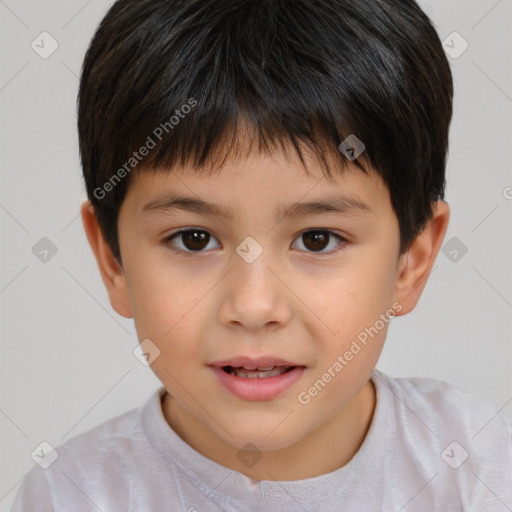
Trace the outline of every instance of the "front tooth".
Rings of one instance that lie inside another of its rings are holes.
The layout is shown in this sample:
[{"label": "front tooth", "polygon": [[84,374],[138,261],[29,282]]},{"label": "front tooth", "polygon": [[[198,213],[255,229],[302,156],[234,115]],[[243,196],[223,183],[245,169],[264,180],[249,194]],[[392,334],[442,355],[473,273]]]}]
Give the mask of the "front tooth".
[{"label": "front tooth", "polygon": [[272,367],[264,368],[257,368],[258,371],[268,371],[273,369],[274,367],[273,365]]},{"label": "front tooth", "polygon": [[232,372],[235,375],[239,377],[250,378],[263,378],[281,375],[286,370],[282,368],[280,369],[278,368],[273,370],[260,372],[261,371],[248,371],[241,369],[233,369]]}]

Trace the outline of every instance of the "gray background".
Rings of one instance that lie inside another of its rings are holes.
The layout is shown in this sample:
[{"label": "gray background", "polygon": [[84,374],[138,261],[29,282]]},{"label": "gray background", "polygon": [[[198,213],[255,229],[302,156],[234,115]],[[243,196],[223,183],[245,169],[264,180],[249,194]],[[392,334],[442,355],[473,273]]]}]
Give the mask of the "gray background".
[{"label": "gray background", "polygon": [[[71,437],[129,409],[140,406],[161,382],[132,355],[138,341],[131,321],[118,316],[110,306],[79,217],[79,207],[85,196],[78,156],[75,103],[81,63],[92,34],[111,2],[106,0],[68,1],[0,0],[1,48],[0,104],[1,108],[1,162],[0,223],[2,235],[0,290],[1,318],[1,376],[0,419],[1,439],[0,510],[7,510],[22,478],[34,464],[30,454],[44,440],[56,447]],[[511,68],[512,0],[439,0],[421,3],[432,18],[449,51],[460,53],[462,40],[450,35],[456,30],[470,47],[457,58],[450,57],[455,81],[455,112],[451,132],[446,199],[453,213],[445,242],[445,254],[441,253],[417,309],[393,322],[378,368],[392,376],[425,376],[443,379],[490,399],[512,417],[512,228],[511,121],[512,105]],[[45,30],[58,42],[58,49],[45,60],[30,45]],[[42,262],[31,250],[45,236],[58,248],[56,254]],[[461,243],[468,249],[462,256]]]}]

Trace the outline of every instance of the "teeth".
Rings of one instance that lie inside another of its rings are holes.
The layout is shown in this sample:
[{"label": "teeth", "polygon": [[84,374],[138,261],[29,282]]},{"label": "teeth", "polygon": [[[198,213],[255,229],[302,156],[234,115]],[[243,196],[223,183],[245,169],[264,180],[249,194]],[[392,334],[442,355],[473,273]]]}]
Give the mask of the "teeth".
[{"label": "teeth", "polygon": [[240,377],[247,378],[264,378],[269,377],[278,376],[284,373],[289,367],[272,367],[268,369],[260,368],[256,370],[247,370],[243,368],[230,368],[230,374]]}]

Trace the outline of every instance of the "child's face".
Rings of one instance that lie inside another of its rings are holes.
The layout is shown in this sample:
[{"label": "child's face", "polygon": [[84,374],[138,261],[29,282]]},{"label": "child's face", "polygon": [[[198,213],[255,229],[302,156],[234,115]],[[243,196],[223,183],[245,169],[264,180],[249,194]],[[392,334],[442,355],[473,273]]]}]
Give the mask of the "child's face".
[{"label": "child's face", "polygon": [[[227,443],[240,447],[249,441],[262,450],[284,447],[299,440],[343,408],[362,390],[381,353],[389,321],[397,310],[396,280],[400,270],[398,221],[390,202],[389,191],[377,173],[366,175],[352,163],[345,172],[336,176],[334,185],[322,176],[320,164],[308,156],[309,178],[296,155],[280,153],[276,156],[254,155],[239,163],[227,163],[219,174],[199,176],[187,168],[159,174],[143,173],[135,175],[119,214],[119,239],[129,301],[139,340],[150,339],[161,352],[150,366],[182,410]],[[238,395],[220,381],[241,382],[242,377],[229,376],[211,363],[233,359],[239,356],[279,358],[302,368],[289,375],[274,377],[275,385],[245,377]],[[232,218],[181,209],[146,208],[150,203],[163,202],[173,194],[209,203],[232,211]],[[286,217],[277,214],[297,203],[332,201],[337,198],[365,204],[366,208],[314,212]],[[196,235],[190,233],[164,241],[177,231],[192,228],[201,231]],[[328,230],[347,240],[327,235]],[[310,229],[323,232],[303,234]]]}]

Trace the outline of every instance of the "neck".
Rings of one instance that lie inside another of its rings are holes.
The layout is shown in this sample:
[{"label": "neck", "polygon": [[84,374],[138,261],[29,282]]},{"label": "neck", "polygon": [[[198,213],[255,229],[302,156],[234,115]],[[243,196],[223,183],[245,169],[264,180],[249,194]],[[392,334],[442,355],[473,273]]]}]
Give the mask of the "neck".
[{"label": "neck", "polygon": [[225,442],[216,436],[206,427],[177,403],[169,393],[165,395],[162,407],[167,422],[182,439],[194,449],[206,457],[224,466],[257,480],[291,481],[316,477],[336,470],[347,464],[360,448],[368,432],[374,413],[376,402],[376,393],[373,383],[369,380],[351,402],[297,442],[282,449],[261,452],[262,464],[258,463],[251,467],[244,465],[238,457],[240,449]]}]

